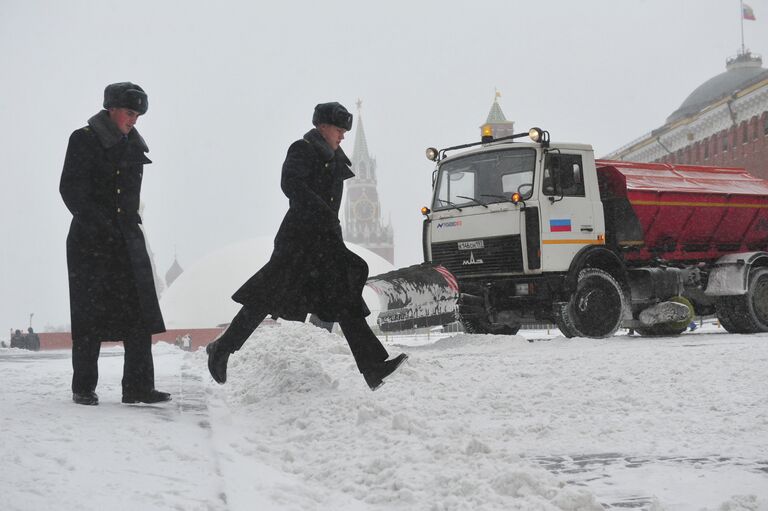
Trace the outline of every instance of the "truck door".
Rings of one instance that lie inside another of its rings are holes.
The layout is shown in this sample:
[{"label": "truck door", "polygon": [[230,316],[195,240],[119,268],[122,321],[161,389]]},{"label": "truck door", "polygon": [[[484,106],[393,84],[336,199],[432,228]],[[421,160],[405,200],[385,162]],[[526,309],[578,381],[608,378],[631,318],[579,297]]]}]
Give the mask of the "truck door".
[{"label": "truck door", "polygon": [[558,151],[550,151],[545,158],[541,186],[542,199],[540,203],[541,211],[541,233],[542,271],[566,271],[577,252],[585,246],[596,243],[598,227],[595,222],[594,207],[593,202],[599,198],[596,186],[586,183],[582,154],[570,154]]}]

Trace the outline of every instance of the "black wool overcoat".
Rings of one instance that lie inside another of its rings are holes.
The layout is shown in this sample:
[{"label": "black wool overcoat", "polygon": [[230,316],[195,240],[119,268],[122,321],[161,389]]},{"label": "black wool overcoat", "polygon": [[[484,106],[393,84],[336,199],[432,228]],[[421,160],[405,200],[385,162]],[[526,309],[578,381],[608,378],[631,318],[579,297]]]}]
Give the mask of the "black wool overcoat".
[{"label": "black wool overcoat", "polygon": [[274,241],[274,250],[269,262],[243,285],[232,297],[237,302],[254,306],[260,310],[285,319],[302,321],[312,312],[325,321],[339,321],[344,319],[365,317],[369,312],[362,298],[362,291],[368,275],[368,267],[364,260],[345,247],[338,215],[343,191],[343,181],[354,176],[350,168],[351,163],[341,148],[333,151],[317,130],[313,129],[290,146],[282,169],[281,188],[289,200],[289,207]]},{"label": "black wool overcoat", "polygon": [[153,271],[146,247],[139,214],[140,194],[144,165],[152,162],[144,155],[149,149],[135,128],[125,138],[104,110],[89,119],[87,126],[73,132],[70,137],[60,183],[60,192],[67,207],[73,215],[67,240],[67,255],[72,335],[74,339],[89,337],[95,340],[130,340],[133,336],[162,332],[165,328],[156,293]]}]

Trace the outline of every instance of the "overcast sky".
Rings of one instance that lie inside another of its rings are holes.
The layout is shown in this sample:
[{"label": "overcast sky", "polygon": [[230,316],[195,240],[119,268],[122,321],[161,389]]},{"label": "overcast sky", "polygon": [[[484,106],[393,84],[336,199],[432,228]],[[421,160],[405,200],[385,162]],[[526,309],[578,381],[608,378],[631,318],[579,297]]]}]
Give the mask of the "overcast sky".
[{"label": "overcast sky", "polygon": [[[498,88],[502,109],[520,131],[536,124],[550,131],[552,140],[591,143],[599,157],[658,127],[699,84],[725,70],[725,59],[737,52],[741,44],[738,0],[537,1],[324,1],[239,2],[166,1],[0,0],[0,172],[4,197],[0,205],[0,328],[25,328],[33,311],[36,328],[69,323],[65,243],[71,217],[60,198],[58,186],[68,136],[100,108],[106,83],[133,80],[148,92],[150,109],[136,126],[149,144],[152,163],[145,170],[143,192],[145,229],[161,276],[165,274],[176,254],[185,269],[211,252],[238,241],[262,235],[273,236],[288,205],[279,188],[280,168],[288,145],[311,127],[312,109],[317,102],[340,101],[353,111],[357,98],[364,100],[362,114],[370,151],[378,163],[379,192],[385,218],[391,215],[395,236],[397,267],[421,262],[421,207],[429,200],[431,164],[423,157],[426,146],[442,147],[476,140]],[[746,45],[755,53],[768,55],[768,0],[749,0],[757,20],[744,22]],[[351,153],[354,128],[344,145]]]}]

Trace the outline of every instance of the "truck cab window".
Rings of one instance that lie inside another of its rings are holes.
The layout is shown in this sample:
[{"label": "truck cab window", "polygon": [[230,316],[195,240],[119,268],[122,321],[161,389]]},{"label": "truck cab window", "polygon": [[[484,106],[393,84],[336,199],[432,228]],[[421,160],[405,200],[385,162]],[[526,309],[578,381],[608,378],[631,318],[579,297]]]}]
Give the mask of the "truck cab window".
[{"label": "truck cab window", "polygon": [[581,197],[585,196],[585,190],[583,172],[582,159],[581,155],[565,154],[557,154],[551,153],[546,156],[545,167],[543,172],[542,189],[544,194],[554,196],[568,196]]},{"label": "truck cab window", "polygon": [[463,205],[473,202],[465,197],[475,197],[475,189],[476,173],[469,168],[464,168],[448,172],[441,176],[440,187],[435,207],[451,207],[454,205]]},{"label": "truck cab window", "polygon": [[502,189],[504,193],[504,198],[509,199],[515,192],[519,193],[523,200],[529,199],[533,193],[532,174],[508,174],[502,176]]},{"label": "truck cab window", "polygon": [[509,201],[513,193],[518,192],[528,199],[533,189],[532,184],[534,180],[535,150],[527,148],[513,148],[474,154],[447,161],[438,169],[438,185],[432,210],[449,209],[458,206],[469,207]]}]

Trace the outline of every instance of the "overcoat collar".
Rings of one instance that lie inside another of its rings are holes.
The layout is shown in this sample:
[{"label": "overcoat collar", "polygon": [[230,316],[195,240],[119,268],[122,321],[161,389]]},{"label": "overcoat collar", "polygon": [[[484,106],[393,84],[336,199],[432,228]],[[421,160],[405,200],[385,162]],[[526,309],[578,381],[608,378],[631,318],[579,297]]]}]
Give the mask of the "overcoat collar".
[{"label": "overcoat collar", "polygon": [[[93,116],[88,120],[88,124],[93,130],[103,147],[108,149],[116,145],[123,139],[123,135],[115,124],[110,120],[108,110],[102,110]],[[128,142],[133,144],[143,152],[145,153],[149,151],[145,141],[134,127],[128,134]]]},{"label": "overcoat collar", "polygon": [[322,160],[327,162],[336,157],[337,161],[344,164],[343,166],[347,171],[342,177],[345,179],[355,176],[354,175],[349,168],[351,166],[351,162],[341,147],[340,147],[334,152],[317,129],[315,128],[306,133],[303,138],[315,149]]}]

